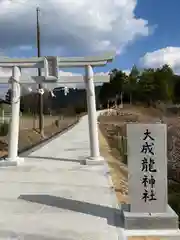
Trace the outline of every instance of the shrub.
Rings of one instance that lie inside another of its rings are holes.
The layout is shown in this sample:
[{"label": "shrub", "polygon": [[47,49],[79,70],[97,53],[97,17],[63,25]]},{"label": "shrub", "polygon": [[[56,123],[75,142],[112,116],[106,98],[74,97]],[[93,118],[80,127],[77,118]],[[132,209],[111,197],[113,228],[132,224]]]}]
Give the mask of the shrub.
[{"label": "shrub", "polygon": [[8,122],[5,122],[1,124],[0,127],[0,136],[7,136],[9,128],[9,126]]},{"label": "shrub", "polygon": [[60,126],[59,120],[55,120],[55,124],[57,128],[58,127]]},{"label": "shrub", "polygon": [[127,164],[127,141],[126,137],[123,136],[122,135],[118,141],[118,149],[122,158],[123,163]]},{"label": "shrub", "polygon": [[76,107],[75,110],[76,114],[80,114],[85,112],[86,110],[86,108],[84,107]]}]

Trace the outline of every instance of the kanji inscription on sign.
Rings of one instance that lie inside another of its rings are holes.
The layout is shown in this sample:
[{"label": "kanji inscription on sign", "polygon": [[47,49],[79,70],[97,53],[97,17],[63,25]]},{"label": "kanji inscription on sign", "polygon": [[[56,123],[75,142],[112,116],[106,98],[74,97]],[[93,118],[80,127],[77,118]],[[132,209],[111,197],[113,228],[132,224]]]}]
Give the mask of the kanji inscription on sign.
[{"label": "kanji inscription on sign", "polygon": [[129,189],[129,196],[130,200],[131,212],[157,213],[166,212],[167,208],[167,132],[165,124],[127,124],[127,148],[128,152]]}]

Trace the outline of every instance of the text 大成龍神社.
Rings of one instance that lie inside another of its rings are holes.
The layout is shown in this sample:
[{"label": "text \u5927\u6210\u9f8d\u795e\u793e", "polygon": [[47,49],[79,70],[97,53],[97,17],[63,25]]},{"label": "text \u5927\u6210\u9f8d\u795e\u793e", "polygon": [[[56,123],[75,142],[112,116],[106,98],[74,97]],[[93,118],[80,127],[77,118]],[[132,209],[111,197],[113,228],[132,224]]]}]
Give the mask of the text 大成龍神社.
[{"label": "text \u5927\u6210\u9f8d\u795e\u793e", "polygon": [[144,190],[142,194],[142,198],[145,202],[150,201],[157,200],[156,196],[155,189],[156,180],[153,174],[153,173],[157,172],[155,165],[154,154],[155,139],[151,136],[151,132],[147,129],[146,130],[144,133],[143,144],[142,143],[141,153],[145,156],[142,156],[141,165],[141,170],[144,174],[142,179],[141,182],[143,185]]}]

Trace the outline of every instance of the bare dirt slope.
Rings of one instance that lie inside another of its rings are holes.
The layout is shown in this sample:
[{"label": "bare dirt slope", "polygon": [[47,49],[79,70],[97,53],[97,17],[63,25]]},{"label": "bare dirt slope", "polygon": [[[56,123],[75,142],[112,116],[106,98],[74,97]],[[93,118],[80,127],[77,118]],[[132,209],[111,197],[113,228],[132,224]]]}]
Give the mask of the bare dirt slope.
[{"label": "bare dirt slope", "polygon": [[[39,123],[38,118],[39,117],[27,116],[22,116],[20,119],[20,128],[21,130],[28,129],[38,128]],[[51,116],[47,115],[45,116],[44,117],[44,125],[47,126],[51,125],[57,118],[58,120],[58,116]]]}]

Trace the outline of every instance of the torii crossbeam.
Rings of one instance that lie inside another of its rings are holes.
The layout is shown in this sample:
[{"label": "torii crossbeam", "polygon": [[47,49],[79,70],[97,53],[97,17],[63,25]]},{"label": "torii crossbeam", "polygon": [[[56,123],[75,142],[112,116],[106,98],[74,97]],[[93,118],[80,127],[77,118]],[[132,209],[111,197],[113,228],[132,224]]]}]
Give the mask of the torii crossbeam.
[{"label": "torii crossbeam", "polygon": [[[27,83],[31,84],[32,83],[62,83],[69,82],[78,83],[85,82],[86,89],[87,95],[87,104],[88,114],[89,128],[90,150],[90,154],[89,158],[83,160],[83,164],[102,162],[102,157],[100,156],[98,136],[97,116],[96,109],[95,90],[94,85],[94,81],[101,82],[107,82],[110,80],[110,76],[106,75],[94,75],[93,71],[93,67],[102,66],[106,65],[108,62],[112,61],[115,56],[116,55],[112,52],[105,54],[101,56],[89,57],[55,57],[49,56],[45,57],[21,58],[0,58],[0,67],[13,69],[11,78],[0,77],[0,83],[6,83],[10,81],[12,86],[12,97],[11,101],[12,107],[12,118],[10,124],[9,138],[8,151],[8,158],[3,161],[0,161],[0,166],[11,166],[17,165],[24,160],[18,157],[18,149],[19,127],[20,99],[20,84]],[[58,68],[64,68],[66,67],[68,68],[73,67],[80,67],[85,68],[85,76],[58,76]],[[21,79],[21,68],[44,68],[44,76],[34,76]]]}]

